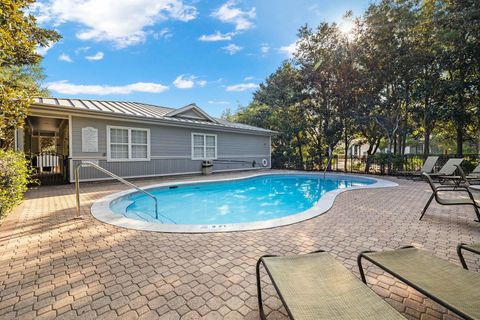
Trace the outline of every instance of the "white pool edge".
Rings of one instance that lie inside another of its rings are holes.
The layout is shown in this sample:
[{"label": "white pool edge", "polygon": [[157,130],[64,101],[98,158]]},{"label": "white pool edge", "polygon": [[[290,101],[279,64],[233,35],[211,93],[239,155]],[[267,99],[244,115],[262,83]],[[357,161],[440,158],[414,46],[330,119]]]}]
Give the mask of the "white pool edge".
[{"label": "white pool edge", "polygon": [[[245,231],[265,229],[289,225],[310,219],[318,216],[328,211],[333,206],[336,196],[347,191],[364,189],[385,188],[399,186],[394,182],[369,176],[338,173],[327,173],[327,176],[350,177],[370,179],[375,181],[374,184],[333,190],[325,193],[313,207],[305,211],[285,217],[264,221],[230,224],[207,224],[203,225],[195,224],[164,224],[131,219],[113,212],[110,208],[110,203],[117,198],[136,191],[135,189],[131,189],[106,196],[94,202],[91,208],[92,215],[99,221],[120,227],[131,229],[149,231],[173,233],[203,233],[222,232]],[[240,177],[220,179],[198,180],[190,180],[179,182],[169,182],[145,186],[144,189],[163,187],[202,183],[222,182],[235,180],[239,180],[266,175],[286,175],[290,174],[311,175],[323,175],[323,173],[313,172],[291,171],[281,171],[277,172],[272,172],[256,173]]]}]

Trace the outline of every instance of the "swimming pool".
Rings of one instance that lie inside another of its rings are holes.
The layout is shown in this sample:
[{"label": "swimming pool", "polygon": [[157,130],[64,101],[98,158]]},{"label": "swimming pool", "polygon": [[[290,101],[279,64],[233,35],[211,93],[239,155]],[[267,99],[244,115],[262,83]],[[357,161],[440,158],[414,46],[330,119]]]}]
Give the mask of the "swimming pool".
[{"label": "swimming pool", "polygon": [[91,211],[97,219],[110,223],[137,229],[173,232],[204,232],[260,229],[293,223],[313,217],[329,209],[336,195],[344,190],[397,185],[388,181],[350,175],[327,174],[324,178],[323,174],[283,173],[285,174],[263,174],[231,180],[223,180],[175,184],[163,184],[150,187],[146,190],[157,198],[158,219],[156,219],[154,200],[143,194],[135,191],[129,191],[109,196],[94,204]]}]

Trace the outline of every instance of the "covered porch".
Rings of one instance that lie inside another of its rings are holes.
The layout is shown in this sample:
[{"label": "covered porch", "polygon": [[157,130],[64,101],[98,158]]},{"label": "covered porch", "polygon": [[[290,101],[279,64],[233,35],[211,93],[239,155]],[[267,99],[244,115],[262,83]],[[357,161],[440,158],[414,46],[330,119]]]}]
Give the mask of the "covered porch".
[{"label": "covered porch", "polygon": [[29,115],[26,119],[24,128],[16,131],[16,149],[24,152],[26,157],[30,162],[34,172],[33,178],[38,180],[41,185],[55,185],[69,183],[69,149],[70,143],[69,122],[69,118],[64,116],[36,115]]}]

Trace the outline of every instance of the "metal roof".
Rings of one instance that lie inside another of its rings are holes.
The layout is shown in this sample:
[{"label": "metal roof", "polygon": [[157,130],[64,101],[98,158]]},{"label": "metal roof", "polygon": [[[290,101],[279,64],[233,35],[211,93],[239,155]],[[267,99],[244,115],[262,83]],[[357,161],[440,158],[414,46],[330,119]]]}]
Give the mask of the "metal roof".
[{"label": "metal roof", "polygon": [[[227,121],[223,119],[208,117],[204,120],[181,117],[181,113],[174,112],[183,108],[177,109],[136,102],[118,101],[93,100],[79,99],[74,99],[43,97],[36,97],[33,105],[40,106],[56,106],[65,109],[73,109],[90,112],[107,113],[125,116],[139,117],[149,119],[158,119],[170,121],[174,123],[189,123],[209,126],[213,129],[217,127],[231,128],[266,133],[274,134],[274,131],[239,123]],[[195,105],[201,112],[206,113]]]}]

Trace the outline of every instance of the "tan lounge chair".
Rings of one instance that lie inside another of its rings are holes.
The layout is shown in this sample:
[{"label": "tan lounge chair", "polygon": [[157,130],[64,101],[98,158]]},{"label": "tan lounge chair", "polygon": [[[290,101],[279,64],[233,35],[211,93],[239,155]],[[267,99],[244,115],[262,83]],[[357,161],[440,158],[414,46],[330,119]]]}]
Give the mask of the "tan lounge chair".
[{"label": "tan lounge chair", "polygon": [[256,269],[259,311],[261,320],[266,320],[263,307],[260,272],[260,266],[263,265],[291,319],[307,319],[311,320],[328,319],[406,319],[392,307],[359,280],[340,263],[328,253],[322,251],[318,251],[313,253],[294,256],[263,256],[258,260]]},{"label": "tan lounge chair", "polygon": [[460,174],[460,176],[452,177],[458,179],[455,181],[459,181],[459,183],[465,183],[466,185],[479,184],[480,184],[480,174],[476,174],[472,171],[473,172],[468,175],[466,175],[462,167],[461,166],[457,166],[457,170]]},{"label": "tan lounge chair", "polygon": [[425,161],[422,167],[417,171],[400,171],[396,172],[401,176],[406,177],[420,177],[424,173],[432,173],[434,169],[436,163],[439,157],[437,156],[429,156]]},{"label": "tan lounge chair", "polygon": [[358,257],[358,264],[362,280],[366,283],[366,280],[362,264],[362,259],[368,260],[372,263],[451,311],[456,314],[466,319],[480,319],[480,273],[473,272],[434,256],[422,250],[410,246],[391,251],[375,252],[362,252]]},{"label": "tan lounge chair", "polygon": [[457,166],[460,166],[464,159],[462,158],[452,158],[447,161],[438,172],[429,174],[431,178],[435,178],[441,180],[444,178],[448,178],[448,177],[453,175],[457,169]]},{"label": "tan lounge chair", "polygon": [[[473,206],[475,212],[477,217],[477,222],[480,222],[480,200],[475,199],[473,196],[469,186],[463,185],[445,185],[435,186],[433,181],[429,174],[425,173],[423,174],[430,186],[433,192],[431,196],[427,202],[421,214],[420,221],[434,198],[438,204],[444,205],[464,205]],[[461,192],[465,193],[469,196],[467,197],[447,198],[441,195],[446,192]]]},{"label": "tan lounge chair", "polygon": [[480,255],[480,243],[472,244],[469,245],[467,244],[462,243],[457,246],[457,253],[461,262],[461,263],[464,268],[464,269],[468,269],[466,262],[462,253],[462,250],[467,251],[468,251],[475,254]]}]

